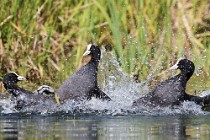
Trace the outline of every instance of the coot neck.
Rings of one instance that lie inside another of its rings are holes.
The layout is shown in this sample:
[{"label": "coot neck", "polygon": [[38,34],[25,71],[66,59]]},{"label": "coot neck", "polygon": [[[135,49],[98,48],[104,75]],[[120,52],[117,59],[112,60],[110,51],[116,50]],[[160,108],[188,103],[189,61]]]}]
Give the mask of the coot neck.
[{"label": "coot neck", "polygon": [[94,64],[96,67],[97,68],[99,64],[100,59],[100,55],[95,55],[91,56],[91,58],[90,63]]},{"label": "coot neck", "polygon": [[14,95],[15,97],[19,95],[13,90],[21,90],[21,89],[17,84],[12,82],[7,82],[9,83],[4,83],[4,86],[5,88],[9,93]]},{"label": "coot neck", "polygon": [[192,75],[194,71],[195,70],[187,70],[183,69],[185,70],[181,70],[180,77],[182,80],[183,81],[187,82],[190,78]]},{"label": "coot neck", "polygon": [[9,82],[5,83],[3,81],[4,86],[6,90],[11,89],[17,89],[18,88],[17,84],[13,82]]}]

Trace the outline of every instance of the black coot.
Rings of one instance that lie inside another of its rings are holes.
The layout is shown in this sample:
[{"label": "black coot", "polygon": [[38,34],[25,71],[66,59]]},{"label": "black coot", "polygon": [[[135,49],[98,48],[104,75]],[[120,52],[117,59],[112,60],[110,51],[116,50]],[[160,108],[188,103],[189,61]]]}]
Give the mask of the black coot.
[{"label": "black coot", "polygon": [[91,56],[91,61],[90,59],[89,63],[82,67],[77,71],[70,76],[69,78],[64,81],[60,87],[57,92],[60,102],[63,103],[67,100],[71,99],[78,100],[91,99],[91,97],[102,98],[100,99],[110,100],[110,99],[104,92],[100,90],[98,86],[97,79],[98,66],[100,58],[101,52],[98,46],[92,44],[88,44],[86,52],[82,55],[84,56],[89,55]]},{"label": "black coot", "polygon": [[154,107],[158,106],[163,107],[167,106],[176,105],[180,104],[180,102],[184,101],[186,97],[186,93],[185,92],[187,81],[189,80],[193,73],[195,68],[193,62],[185,58],[182,58],[178,60],[176,64],[169,69],[169,70],[176,69],[180,69],[181,73],[177,75],[162,82],[153,90],[145,96],[138,99],[139,100],[134,101],[133,106],[143,106]]},{"label": "black coot", "polygon": [[27,80],[24,77],[20,76],[14,72],[10,72],[6,74],[3,78],[3,83],[6,90],[11,94],[16,97],[19,95],[24,93],[29,94],[33,94],[33,93],[29,91],[19,87],[17,84],[17,82],[24,80]]},{"label": "black coot", "polygon": [[[44,93],[53,94],[53,89],[50,87],[45,85],[38,88],[35,93],[34,93],[32,92],[19,87],[17,84],[17,82],[24,80],[25,80],[25,78],[21,76],[20,76],[14,72],[8,72],[3,78],[3,84],[8,93],[12,94],[15,98],[16,102],[16,109],[22,109],[23,107],[36,105],[38,104],[47,102],[50,103],[50,102],[54,104],[56,103],[54,96],[47,96],[43,95]],[[37,93],[40,93],[38,94],[34,94]]]}]

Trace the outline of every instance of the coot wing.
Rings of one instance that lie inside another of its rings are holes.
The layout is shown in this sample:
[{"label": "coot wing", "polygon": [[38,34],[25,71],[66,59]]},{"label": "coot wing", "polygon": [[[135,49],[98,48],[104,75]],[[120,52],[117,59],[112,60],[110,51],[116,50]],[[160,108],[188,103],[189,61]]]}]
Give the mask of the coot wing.
[{"label": "coot wing", "polygon": [[88,95],[89,92],[95,87],[96,87],[97,82],[96,81],[96,72],[92,71],[91,72],[91,67],[90,65],[86,65],[79,70],[73,74],[67,79],[63,82],[61,86],[58,90],[57,93],[59,98],[61,102],[68,99],[72,99],[83,98]]},{"label": "coot wing", "polygon": [[160,106],[165,106],[179,104],[180,101],[184,99],[183,98],[185,90],[180,81],[176,79],[179,77],[175,77],[170,79],[169,79],[163,82],[152,91],[151,93],[153,97],[152,100],[152,102],[157,103],[157,101]]},{"label": "coot wing", "polygon": [[162,106],[168,106],[172,105],[179,104],[180,101],[183,100],[184,91],[185,91],[184,87],[181,86],[182,83],[178,80],[178,76],[176,76],[160,83],[156,88],[145,96],[140,98],[133,103],[133,106],[147,106],[151,107]]}]

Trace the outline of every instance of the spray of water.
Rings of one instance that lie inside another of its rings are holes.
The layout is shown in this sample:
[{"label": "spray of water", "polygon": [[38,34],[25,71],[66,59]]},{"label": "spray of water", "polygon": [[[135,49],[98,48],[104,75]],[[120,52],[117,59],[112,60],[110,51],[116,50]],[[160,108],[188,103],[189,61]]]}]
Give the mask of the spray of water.
[{"label": "spray of water", "polygon": [[15,106],[15,101],[11,101],[13,100],[9,97],[5,98],[6,97],[1,97],[0,100],[0,112],[4,114],[15,113],[18,111],[14,108]]},{"label": "spray of water", "polygon": [[104,48],[102,48],[102,60],[101,58],[99,69],[100,69],[99,76],[99,83],[103,83],[100,86],[104,92],[110,96],[112,100],[108,102],[106,101],[102,101],[95,98],[93,98],[89,101],[87,101],[81,104],[80,108],[87,111],[97,111],[97,113],[104,113],[114,115],[124,115],[128,114],[153,115],[169,115],[192,114],[196,115],[200,114],[206,114],[202,110],[200,106],[192,102],[183,102],[180,106],[174,107],[158,107],[154,108],[142,107],[137,107],[133,108],[132,105],[133,101],[143,96],[149,92],[149,88],[148,87],[145,83],[147,82],[137,83],[134,81],[132,76],[129,76],[125,73],[123,71],[115,57],[113,52],[106,52]]},{"label": "spray of water", "polygon": [[[41,103],[37,105],[24,108],[21,112],[37,112],[43,114],[61,112],[67,113],[74,114],[78,112],[83,113],[89,113],[115,115],[139,114],[142,115],[184,115],[192,114],[196,115],[201,114],[206,114],[201,109],[201,107],[192,102],[183,102],[181,106],[175,107],[168,107],[162,108],[158,107],[154,108],[140,107],[132,107],[133,101],[143,96],[149,92],[149,88],[145,83],[147,82],[137,83],[134,81],[132,76],[129,76],[125,73],[123,71],[115,57],[113,52],[106,52],[105,48],[102,48],[102,58],[99,65],[98,82],[101,88],[112,100],[110,101],[103,101],[93,98],[91,100],[87,101],[80,102],[70,101],[62,105],[58,105],[45,103]],[[1,113],[7,113],[18,112],[14,108],[14,106],[9,99],[0,100]]]}]

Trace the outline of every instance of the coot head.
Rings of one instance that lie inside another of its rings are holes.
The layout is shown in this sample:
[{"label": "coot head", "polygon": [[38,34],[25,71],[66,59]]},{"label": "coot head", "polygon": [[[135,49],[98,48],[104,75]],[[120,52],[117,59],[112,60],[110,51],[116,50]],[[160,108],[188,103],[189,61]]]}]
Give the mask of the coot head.
[{"label": "coot head", "polygon": [[175,65],[174,65],[170,68],[169,69],[169,70],[180,69],[181,70],[181,74],[183,74],[187,76],[187,79],[189,79],[192,75],[195,69],[194,63],[186,58],[182,58],[178,59],[178,60]]},{"label": "coot head", "polygon": [[10,86],[16,85],[18,81],[26,80],[24,77],[20,76],[14,72],[10,72],[6,74],[3,78],[3,82],[4,86],[6,89],[10,88]]},{"label": "coot head", "polygon": [[101,52],[98,46],[96,45],[90,44],[87,46],[87,50],[84,52],[83,56],[85,56],[90,55],[91,57],[91,61],[98,62],[99,62],[100,58]]}]

